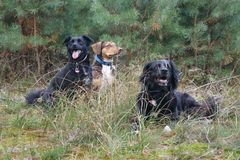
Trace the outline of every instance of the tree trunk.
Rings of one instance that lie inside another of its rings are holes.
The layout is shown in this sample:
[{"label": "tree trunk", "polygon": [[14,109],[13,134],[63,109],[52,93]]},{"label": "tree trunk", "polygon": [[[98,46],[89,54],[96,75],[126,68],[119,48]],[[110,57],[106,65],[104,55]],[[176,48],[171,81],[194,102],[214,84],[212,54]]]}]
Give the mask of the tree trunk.
[{"label": "tree trunk", "polygon": [[35,45],[35,55],[37,63],[37,73],[40,74],[41,70],[40,57],[38,49],[38,46],[36,44],[37,28],[36,21],[36,17],[34,14],[34,35],[35,43],[34,41]]}]

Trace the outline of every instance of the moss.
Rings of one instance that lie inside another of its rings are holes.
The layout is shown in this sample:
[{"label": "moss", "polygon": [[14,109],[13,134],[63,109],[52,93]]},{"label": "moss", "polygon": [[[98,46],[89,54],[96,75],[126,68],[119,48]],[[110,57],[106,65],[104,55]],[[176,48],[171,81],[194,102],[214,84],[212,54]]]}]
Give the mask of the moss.
[{"label": "moss", "polygon": [[66,151],[64,147],[58,147],[54,149],[53,150],[47,151],[42,154],[41,159],[46,160],[58,160],[63,159],[61,158],[65,155],[64,154]]},{"label": "moss", "polygon": [[173,155],[178,158],[183,159],[191,159],[195,157],[201,157],[205,158],[209,156],[209,149],[208,144],[200,143],[195,143],[191,144],[185,143],[183,143],[174,147],[172,145],[171,149],[172,148],[171,150],[172,154]]}]

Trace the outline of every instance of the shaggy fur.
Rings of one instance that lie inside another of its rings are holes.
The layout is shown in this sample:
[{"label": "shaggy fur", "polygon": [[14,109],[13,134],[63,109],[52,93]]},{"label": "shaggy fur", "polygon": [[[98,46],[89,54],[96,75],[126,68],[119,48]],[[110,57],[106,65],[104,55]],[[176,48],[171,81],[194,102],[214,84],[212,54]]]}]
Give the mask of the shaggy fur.
[{"label": "shaggy fur", "polygon": [[152,113],[156,113],[158,119],[164,116],[169,116],[173,120],[178,120],[181,113],[184,113],[188,115],[201,116],[209,116],[213,115],[215,107],[216,107],[215,102],[213,98],[209,98],[203,103],[198,102],[192,97],[187,93],[183,93],[176,91],[180,79],[179,72],[176,68],[175,64],[171,61],[167,60],[161,60],[157,61],[148,62],[144,67],[142,75],[140,77],[140,81],[142,85],[141,91],[137,97],[137,109],[140,114],[143,115],[145,120],[149,119]]},{"label": "shaggy fur", "polygon": [[89,37],[84,35],[82,36],[76,37],[72,37],[70,36],[65,39],[64,44],[66,45],[68,52],[68,62],[53,78],[46,89],[39,89],[31,91],[26,97],[26,103],[29,104],[33,104],[37,102],[38,98],[42,97],[43,102],[48,104],[52,104],[53,100],[53,95],[54,91],[58,90],[61,91],[69,89],[75,89],[78,85],[83,86],[90,87],[90,86],[92,82],[92,71],[89,59],[89,54],[88,50],[90,45],[93,40]]}]

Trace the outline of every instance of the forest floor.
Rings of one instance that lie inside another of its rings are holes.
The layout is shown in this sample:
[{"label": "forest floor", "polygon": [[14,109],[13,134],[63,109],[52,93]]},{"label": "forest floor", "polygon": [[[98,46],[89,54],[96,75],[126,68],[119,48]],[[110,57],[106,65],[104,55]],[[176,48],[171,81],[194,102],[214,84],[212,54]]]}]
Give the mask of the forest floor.
[{"label": "forest floor", "polygon": [[[240,159],[240,78],[231,78],[201,86],[195,84],[185,78],[179,88],[180,91],[187,91],[199,101],[203,100],[207,95],[219,97],[218,112],[214,120],[204,119],[185,119],[177,122],[173,122],[166,120],[158,123],[151,121],[143,127],[138,135],[131,131],[130,120],[134,113],[136,95],[139,91],[140,87],[138,81],[141,70],[140,68],[132,67],[133,68],[123,72],[120,71],[114,87],[103,93],[99,94],[93,94],[87,103],[83,95],[77,95],[75,99],[71,101],[62,95],[59,98],[54,106],[50,108],[41,105],[31,106],[25,104],[24,99],[25,93],[32,88],[44,86],[46,83],[37,84],[33,85],[36,80],[17,80],[10,84],[5,83],[0,92],[0,159],[23,159],[27,160],[50,159],[112,159],[116,160],[129,159],[145,159],[149,160],[162,159],[207,159],[222,160]],[[162,131],[167,124],[173,130],[168,133]]]}]

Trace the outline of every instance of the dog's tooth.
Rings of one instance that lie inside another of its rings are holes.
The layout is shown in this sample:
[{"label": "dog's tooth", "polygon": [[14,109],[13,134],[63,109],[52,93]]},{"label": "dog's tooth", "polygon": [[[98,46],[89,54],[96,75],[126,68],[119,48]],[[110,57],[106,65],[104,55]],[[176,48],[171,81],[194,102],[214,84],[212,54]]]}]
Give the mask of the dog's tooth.
[{"label": "dog's tooth", "polygon": [[167,83],[167,80],[162,80],[161,78],[160,82],[163,83]]}]

